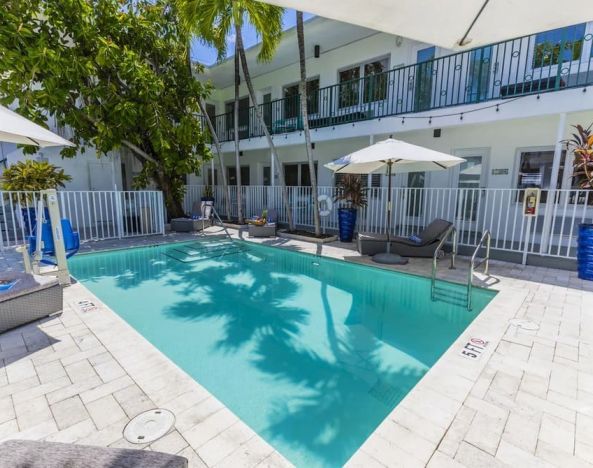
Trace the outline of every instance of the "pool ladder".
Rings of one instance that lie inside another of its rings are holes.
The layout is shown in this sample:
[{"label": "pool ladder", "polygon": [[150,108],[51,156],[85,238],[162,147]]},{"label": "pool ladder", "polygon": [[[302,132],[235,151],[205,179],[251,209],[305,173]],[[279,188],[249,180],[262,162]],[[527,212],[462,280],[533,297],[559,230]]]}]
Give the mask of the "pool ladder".
[{"label": "pool ladder", "polygon": [[[485,230],[475,250],[474,251],[470,261],[470,266],[468,275],[467,292],[467,307],[468,311],[472,311],[472,299],[473,277],[475,269],[484,264],[484,274],[488,275],[491,243],[491,234],[489,230]],[[484,258],[476,264],[476,259],[478,252],[483,245],[486,240],[486,254]]]},{"label": "pool ladder", "polygon": [[[471,258],[467,281],[467,310],[472,311],[472,299],[473,277],[475,270],[483,264],[485,265],[483,273],[488,274],[489,266],[491,239],[491,234],[489,230],[485,230],[478,244],[475,249]],[[440,241],[433,256],[431,282],[431,297],[434,302],[436,299],[436,288],[437,262],[439,254],[446,241],[451,237],[452,239],[452,248],[450,269],[455,269],[455,261],[457,253],[457,229],[452,225]],[[483,246],[486,241],[486,256],[476,264],[476,258],[479,251]]]},{"label": "pool ladder", "polygon": [[[221,219],[219,215],[214,206],[211,206],[211,209],[212,217],[217,219],[220,224],[222,228],[222,231],[224,231],[226,236],[228,237],[231,242],[234,242],[234,240],[230,234],[227,228]],[[204,233],[204,225],[203,223],[202,235],[206,235]]]}]

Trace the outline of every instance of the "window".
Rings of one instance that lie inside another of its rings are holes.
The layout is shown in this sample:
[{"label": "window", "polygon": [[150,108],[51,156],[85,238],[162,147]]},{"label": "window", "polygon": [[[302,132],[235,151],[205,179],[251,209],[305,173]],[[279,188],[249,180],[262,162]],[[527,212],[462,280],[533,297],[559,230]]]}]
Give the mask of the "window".
[{"label": "window", "polygon": [[263,169],[263,185],[266,186],[270,186],[271,184],[271,167],[269,166],[264,166]]},{"label": "window", "polygon": [[[357,105],[361,102],[368,103],[383,100],[387,98],[387,91],[388,77],[386,73],[388,70],[388,58],[371,61],[339,72],[339,77],[340,87],[338,104],[340,108],[349,107]],[[362,83],[362,97],[361,95],[361,81]],[[365,79],[360,80],[361,76]]]},{"label": "window", "polygon": [[214,169],[214,173],[213,174],[212,168],[208,168],[207,173],[207,185],[213,186],[218,184],[217,169]]},{"label": "window", "polygon": [[[291,85],[284,88],[285,108],[285,118],[297,118],[300,114],[299,83]],[[315,78],[307,81],[307,91],[308,107],[307,109],[309,114],[313,114],[318,113],[319,91],[319,78]]]},{"label": "window", "polygon": [[[368,188],[381,188],[381,183],[382,173],[371,173],[371,174],[356,174],[361,180],[363,187]],[[349,174],[343,173],[335,173],[335,185],[337,186],[341,182],[342,178]],[[370,175],[370,179],[371,183],[369,187],[369,175]]]},{"label": "window", "polygon": [[520,156],[520,161],[517,188],[521,189],[534,187],[542,189],[541,201],[545,203],[547,196],[546,190],[553,188],[560,188],[564,170],[565,151],[562,152],[561,159],[556,187],[551,187],[551,175],[554,156],[554,151],[551,150],[547,151],[534,151],[522,152]]},{"label": "window", "polygon": [[[295,164],[285,164],[284,167],[285,182],[287,186],[311,186],[310,172],[308,163],[299,163]],[[318,163],[314,162],[316,176],[318,171]]]},{"label": "window", "polygon": [[387,58],[382,60],[376,61],[364,65],[364,87],[363,102],[366,103],[384,100],[387,96],[387,87],[388,77],[386,73],[388,66]]},{"label": "window", "polygon": [[536,34],[535,43],[533,58],[533,68],[549,66],[580,59],[582,51],[586,25],[585,23]]},{"label": "window", "polygon": [[[250,171],[249,166],[241,166],[240,171],[241,169],[241,185],[244,186],[250,185]],[[236,169],[233,165],[232,167],[228,167],[228,185],[237,185]]]},{"label": "window", "polygon": [[340,89],[339,87],[339,107],[341,108],[353,106],[359,104],[359,87],[360,67],[356,67],[350,69],[341,71],[339,74]]}]

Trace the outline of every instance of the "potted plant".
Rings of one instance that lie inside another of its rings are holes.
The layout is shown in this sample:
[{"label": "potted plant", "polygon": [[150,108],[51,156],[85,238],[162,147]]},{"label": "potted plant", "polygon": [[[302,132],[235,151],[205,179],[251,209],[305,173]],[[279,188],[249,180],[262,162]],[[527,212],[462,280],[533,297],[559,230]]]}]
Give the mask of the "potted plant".
[{"label": "potted plant", "polygon": [[212,187],[208,185],[204,187],[204,190],[201,199],[201,210],[202,216],[206,218],[210,218],[215,199],[214,199]]},{"label": "potted plant", "polygon": [[357,212],[358,208],[366,206],[367,202],[366,196],[367,190],[363,185],[360,177],[356,175],[348,175],[343,176],[336,187],[337,191],[333,201],[338,201],[342,202],[347,206],[342,206],[338,209],[339,231],[339,237],[341,242],[352,242],[354,231],[356,224]]},{"label": "potted plant", "polygon": [[[581,189],[593,189],[593,123],[587,129],[580,125],[573,126],[577,130],[567,142],[574,155],[573,164],[573,176],[576,186]],[[579,278],[593,281],[593,223],[583,223],[579,225],[578,236],[578,248],[577,252],[578,274]]]},{"label": "potted plant", "polygon": [[[24,160],[10,166],[3,172],[1,184],[2,189],[7,191],[24,192],[15,194],[14,199],[21,206],[22,221],[26,234],[30,234],[30,227],[35,226],[36,220],[35,193],[41,190],[63,188],[66,182],[71,181],[71,176],[65,174],[64,170],[46,161]],[[45,208],[45,217],[48,218],[47,208]]]}]

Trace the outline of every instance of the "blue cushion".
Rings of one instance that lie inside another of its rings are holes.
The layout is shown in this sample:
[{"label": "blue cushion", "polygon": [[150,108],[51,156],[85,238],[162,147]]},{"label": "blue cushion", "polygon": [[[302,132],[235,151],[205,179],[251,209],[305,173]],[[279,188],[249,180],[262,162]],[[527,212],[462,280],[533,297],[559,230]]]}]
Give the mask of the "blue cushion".
[{"label": "blue cushion", "polygon": [[422,243],[422,239],[416,235],[409,236],[409,240],[417,244],[421,244]]}]

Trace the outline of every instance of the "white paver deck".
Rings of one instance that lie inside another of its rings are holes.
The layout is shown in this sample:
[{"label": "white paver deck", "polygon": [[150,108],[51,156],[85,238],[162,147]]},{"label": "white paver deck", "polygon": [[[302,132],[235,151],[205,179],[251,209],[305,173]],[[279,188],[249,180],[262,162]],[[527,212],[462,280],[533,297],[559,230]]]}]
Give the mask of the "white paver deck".
[{"label": "white paver deck", "polygon": [[[500,291],[489,305],[377,429],[348,463],[352,467],[413,466],[446,467],[517,466],[593,467],[593,283],[577,280],[576,273],[491,261],[490,278],[477,275],[474,282]],[[0,440],[16,438],[40,439],[93,445],[144,448],[179,454],[188,457],[191,467],[218,466],[291,466],[289,463],[215,398],[143,338],[79,283],[64,289],[65,305],[63,313],[0,335]],[[177,416],[174,430],[149,446],[129,444],[122,436],[123,427],[133,416],[153,407],[167,408]],[[320,246],[293,240],[277,239],[258,242],[360,262],[370,261],[338,243]],[[172,236],[85,244],[84,250],[124,247],[190,239],[191,235]],[[472,336],[489,342],[481,358],[474,361],[459,355],[463,346]],[[448,270],[443,262],[438,277],[464,282],[468,264],[460,261],[457,270]],[[424,275],[430,274],[430,260],[414,259],[401,270]],[[0,268],[20,269],[17,256],[9,251],[0,254]],[[84,312],[77,302],[90,299],[98,307]]]}]

